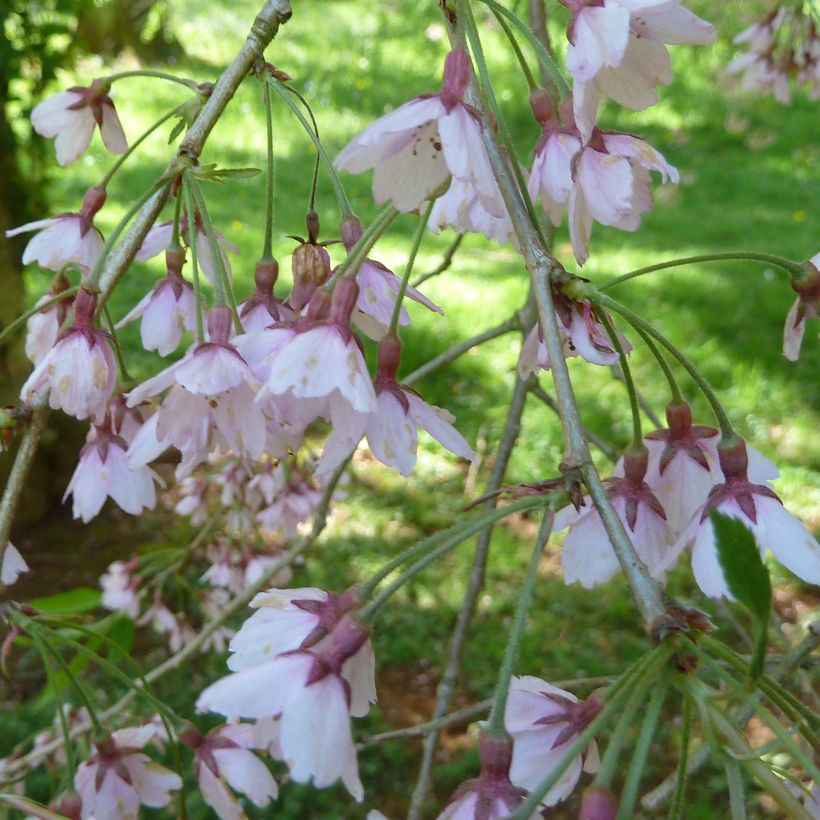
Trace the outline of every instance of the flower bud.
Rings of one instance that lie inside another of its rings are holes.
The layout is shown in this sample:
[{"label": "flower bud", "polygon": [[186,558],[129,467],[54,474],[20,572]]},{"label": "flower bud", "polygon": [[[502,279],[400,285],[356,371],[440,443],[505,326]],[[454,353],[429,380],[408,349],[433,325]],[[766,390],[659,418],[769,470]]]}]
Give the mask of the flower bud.
[{"label": "flower bud", "polygon": [[582,796],[582,804],[577,820],[615,820],[618,808],[617,798],[609,790],[593,787],[586,790]]}]

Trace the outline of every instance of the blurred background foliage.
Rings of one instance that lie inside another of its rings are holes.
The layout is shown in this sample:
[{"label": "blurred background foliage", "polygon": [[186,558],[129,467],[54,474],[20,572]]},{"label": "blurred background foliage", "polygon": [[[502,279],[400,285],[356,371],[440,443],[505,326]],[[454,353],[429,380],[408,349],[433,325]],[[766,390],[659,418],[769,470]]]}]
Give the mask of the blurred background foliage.
[{"label": "blurred background foliage", "polygon": [[[733,53],[730,38],[768,10],[765,2],[687,3],[717,26],[720,40],[711,48],[673,47],[674,83],[661,91],[661,104],[638,114],[609,105],[602,114],[603,126],[637,134],[662,151],[681,172],[681,186],[656,188],[656,206],[634,235],[596,226],[585,275],[596,281],[670,257],[729,250],[759,250],[805,260],[818,251],[818,185],[817,104],[798,96],[788,109],[769,98],[746,95],[723,70]],[[31,133],[27,114],[43,96],[115,70],[153,65],[211,82],[239,47],[257,10],[255,0],[133,0],[36,3],[10,0],[0,46],[3,156],[0,228],[74,208],[111,162],[98,140],[70,169],[56,169],[52,145]],[[623,286],[619,297],[659,326],[696,361],[719,391],[739,431],[781,467],[777,492],[810,529],[820,530],[820,345],[810,324],[800,362],[791,364],[780,355],[782,325],[794,295],[782,275],[761,265],[725,262],[660,272]],[[465,502],[482,491],[503,426],[520,340],[512,333],[477,349],[416,385],[427,399],[456,413],[459,427],[482,455],[477,470],[469,470],[426,441],[414,477],[405,481],[360,452],[326,538],[297,569],[293,584],[340,588],[361,579],[412,540],[448,524]],[[294,0],[294,16],[266,54],[313,104],[323,139],[332,156],[369,121],[416,94],[437,89],[447,40],[434,3]],[[14,537],[33,569],[14,593],[40,595],[81,586],[94,587],[108,562],[163,546],[186,544],[193,530],[166,511],[134,519],[111,507],[87,528],[72,520],[60,500],[86,430],[64,419],[55,433],[26,503],[41,521],[20,526]],[[376,635],[380,704],[360,727],[363,734],[425,720],[469,569],[471,549],[467,544],[396,597]],[[644,641],[622,577],[591,593],[562,586],[557,538],[545,559],[520,662],[520,672],[556,679],[615,673],[644,649]],[[528,281],[520,257],[512,249],[469,236],[450,270],[421,288],[446,310],[443,320],[411,306],[413,326],[405,332],[405,374],[456,342],[507,318],[525,299]],[[496,530],[486,586],[473,627],[456,706],[489,696],[534,529],[532,522],[520,518]],[[276,253],[288,280],[289,234],[303,234],[313,157],[310,143],[286,110],[276,110]],[[260,176],[206,189],[214,222],[241,250],[234,269],[239,297],[248,293],[263,234],[264,179]],[[251,79],[244,84],[209,141],[202,160],[228,166],[265,166],[265,133],[260,87]],[[403,741],[362,753],[367,804],[394,818],[405,807],[419,757],[418,741]],[[630,437],[630,417],[623,386],[606,371],[573,359],[571,366],[585,423],[619,447]],[[493,18],[481,14],[481,25],[499,98],[525,162],[539,136],[526,104],[526,86]],[[553,475],[561,455],[560,425],[549,410],[530,399],[507,480],[512,483]],[[160,132],[115,176],[98,223],[106,233],[161,171],[173,149]],[[50,705],[23,699],[43,688],[42,672],[32,656],[9,683],[0,754],[50,719]],[[115,85],[114,97],[130,140],[183,98],[181,87],[135,78]],[[52,275],[32,267],[19,274],[20,241],[10,249],[0,233],[0,280],[4,289],[2,324],[47,289]],[[277,817],[364,817],[341,791],[288,786],[274,809]],[[470,729],[465,724],[446,731],[434,781],[439,805],[460,781],[476,772]],[[773,564],[776,613],[787,635],[796,637],[817,610],[818,594]],[[224,671],[224,659],[211,657],[160,683],[157,690],[182,713],[190,711],[197,691]],[[714,818],[727,801],[722,772],[708,767],[692,782],[690,818]],[[114,318],[122,317],[162,274],[159,260],[135,265],[111,301]],[[665,383],[646,350],[637,344],[631,360],[640,390],[659,414],[667,401]],[[377,246],[374,257],[401,272],[415,220],[405,216]],[[165,365],[140,348],[137,324],[120,333],[131,373],[141,379]],[[677,726],[668,722],[646,783],[658,783],[674,766]],[[684,561],[671,578],[672,592],[710,611],[726,629],[725,613],[697,595]],[[366,222],[373,214],[369,174],[344,179],[355,210]],[[166,656],[167,648],[142,628],[130,640],[146,669]],[[321,179],[318,206],[325,238],[334,238],[339,220],[329,183]],[[427,237],[417,263],[418,274],[435,267],[453,236]],[[28,368],[13,345],[2,383],[12,397]],[[565,9],[549,3],[549,28],[559,57],[564,48]],[[565,225],[556,233],[556,254],[569,270],[575,270]],[[708,407],[683,378],[699,422],[709,423]],[[752,816],[773,816],[763,800],[751,808]],[[551,816],[575,817],[575,800]],[[41,773],[38,797],[49,797],[49,784]],[[116,686],[105,683],[106,699],[117,697]],[[508,5],[526,16],[526,1]]]}]

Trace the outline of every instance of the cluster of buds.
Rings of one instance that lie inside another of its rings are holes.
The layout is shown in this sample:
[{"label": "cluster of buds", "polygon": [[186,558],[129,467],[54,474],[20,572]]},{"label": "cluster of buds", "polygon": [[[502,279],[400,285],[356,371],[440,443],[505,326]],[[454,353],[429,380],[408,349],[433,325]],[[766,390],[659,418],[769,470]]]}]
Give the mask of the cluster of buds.
[{"label": "cluster of buds", "polygon": [[735,45],[744,46],[747,50],[737,55],[725,69],[731,74],[742,74],[742,86],[747,91],[773,94],[780,103],[789,104],[792,98],[792,87],[799,92],[803,88],[811,101],[820,98],[820,36],[818,36],[816,10],[813,16],[808,4],[795,3],[777,5],[764,17],[737,35],[733,41]]}]

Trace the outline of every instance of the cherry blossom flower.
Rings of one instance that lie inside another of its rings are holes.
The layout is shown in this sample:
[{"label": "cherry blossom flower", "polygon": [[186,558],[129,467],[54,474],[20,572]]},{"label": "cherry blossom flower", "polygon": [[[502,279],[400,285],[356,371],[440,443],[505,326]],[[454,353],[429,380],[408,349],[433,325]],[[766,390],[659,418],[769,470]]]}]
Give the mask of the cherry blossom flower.
[{"label": "cherry blossom flower", "polygon": [[401,342],[395,337],[385,337],[379,347],[379,365],[375,385],[377,393],[377,409],[369,415],[365,432],[371,451],[378,460],[405,476],[411,474],[416,462],[418,428],[424,429],[441,444],[455,454],[472,461],[476,458],[475,453],[460,433],[452,426],[453,416],[440,408],[428,404],[411,389],[397,383],[396,378],[401,352]]},{"label": "cherry blossom flower", "polygon": [[47,389],[49,405],[54,409],[59,409],[81,420],[90,416],[97,423],[101,423],[106,413],[107,402],[113,391],[116,381],[116,362],[107,335],[93,326],[97,295],[81,287],[75,299],[75,319],[71,326],[60,334],[55,345],[39,362],[21,389],[20,398],[29,405],[38,394]]},{"label": "cherry blossom flower", "polygon": [[38,231],[25,248],[22,259],[24,265],[34,262],[47,269],[58,271],[69,265],[74,266],[85,272],[92,270],[103,245],[102,233],[93,225],[93,218],[106,201],[106,192],[103,188],[93,187],[86,192],[80,213],[64,213],[57,216],[31,222],[7,231],[5,236],[10,237],[26,232]]},{"label": "cherry blossom flower", "polygon": [[550,96],[542,89],[538,89],[530,94],[530,105],[534,115],[541,127],[542,134],[537,144],[528,183],[528,190],[533,202],[540,194],[543,206],[554,226],[561,225],[563,210],[568,205],[573,185],[572,160],[582,147],[581,135],[575,126],[571,108],[564,111],[565,124],[561,124],[555,115]]},{"label": "cherry blossom flower", "polygon": [[[231,595],[228,590],[216,588],[203,590],[200,596],[200,600],[204,621],[209,622],[221,615],[230,601]],[[233,629],[223,625],[210,632],[200,648],[202,654],[212,651],[223,656],[227,649],[228,643],[235,634]]]},{"label": "cherry blossom flower", "polygon": [[102,606],[113,611],[124,611],[131,619],[137,619],[140,610],[139,591],[139,578],[134,574],[134,570],[139,566],[139,559],[135,557],[127,562],[116,561],[109,565],[107,572],[100,578],[100,584],[103,592],[101,602]]},{"label": "cherry blossom flower", "polygon": [[704,505],[696,511],[689,525],[679,538],[666,560],[666,566],[673,564],[685,546],[692,543],[692,567],[697,583],[705,595],[714,598],[731,597],[719,560],[714,529],[708,513],[713,510],[739,520],[753,535],[762,556],[769,550],[788,569],[804,581],[820,585],[820,545],[802,524],[784,508],[781,501],[768,484],[755,484],[750,480],[748,450],[742,438],[738,442],[722,443],[718,451],[724,482],[715,486],[711,491]]},{"label": "cherry blossom flower", "polygon": [[137,820],[140,804],[153,808],[168,806],[172,798],[170,791],[180,789],[183,783],[177,774],[152,761],[140,751],[153,737],[156,730],[151,724],[136,728],[127,728],[116,731],[103,740],[95,742],[95,753],[78,767],[74,783],[82,801],[82,820]]},{"label": "cherry blossom flower", "polygon": [[159,592],[157,592],[151,605],[136,623],[141,626],[148,624],[159,634],[168,636],[169,649],[173,653],[177,652],[196,636],[196,635],[183,613],[172,613],[165,604]]},{"label": "cherry blossom flower", "polygon": [[[582,702],[574,695],[533,676],[512,677],[505,712],[505,726],[513,739],[513,754],[510,769],[510,780],[516,785],[530,792],[550,774],[581,733],[598,714],[602,705],[592,696]],[[593,739],[586,748],[570,765],[541,802],[546,806],[553,806],[562,801],[572,792],[583,771],[594,773],[599,767],[597,744]]]},{"label": "cherry blossom flower", "polygon": [[176,350],[185,329],[192,333],[196,328],[196,305],[193,288],[181,275],[181,269],[184,262],[184,252],[180,250],[173,251],[169,250],[166,254],[167,274],[127,315],[116,324],[117,329],[141,317],[140,333],[143,347],[147,350],[155,350],[163,357]]},{"label": "cherry blossom flower", "polygon": [[28,572],[29,568],[19,551],[11,542],[7,542],[2,558],[2,565],[0,568],[0,583],[6,586],[10,586],[16,582],[21,574]]},{"label": "cherry blossom flower", "polygon": [[508,214],[505,208],[500,216],[490,212],[483,204],[471,180],[453,177],[447,191],[435,201],[428,220],[428,227],[433,233],[438,234],[447,227],[451,227],[458,233],[474,232],[483,234],[489,239],[494,240],[502,244],[509,243],[517,246],[517,240]]},{"label": "cherry blossom flower", "polygon": [[[670,536],[664,509],[645,481],[648,459],[646,448],[638,451],[628,451],[624,459],[624,477],[613,476],[605,481],[608,494],[615,510],[625,527],[638,555],[654,578],[663,581],[668,564]],[[562,565],[565,584],[580,582],[583,587],[590,588],[610,580],[621,568],[598,512],[586,496],[580,511],[569,505],[557,513],[555,520],[555,532],[570,526],[562,551]]]},{"label": "cherry blossom flower", "polygon": [[581,266],[587,259],[593,221],[633,232],[639,227],[641,214],[651,209],[652,202],[649,171],[654,170],[661,174],[662,180],[677,183],[679,179],[678,171],[667,162],[662,155],[642,140],[627,134],[600,131],[596,129],[576,160],[574,182],[569,201],[569,219],[570,235],[576,259]]},{"label": "cherry blossom flower", "polygon": [[485,209],[497,216],[504,216],[503,205],[482,140],[480,122],[474,111],[462,101],[472,75],[469,56],[462,49],[454,49],[446,57],[443,88],[440,93],[422,95],[401,106],[370,125],[344,148],[335,161],[336,168],[356,174],[374,167],[373,194],[378,205],[391,200],[399,211],[412,211],[437,192],[450,176],[471,181]]},{"label": "cherry blossom flower", "polygon": [[[438,820],[494,820],[510,817],[526,796],[526,792],[511,783],[509,777],[512,754],[512,743],[491,740],[483,731],[479,736],[479,753],[481,761],[481,772],[479,777],[465,782],[455,792],[442,812],[438,815]],[[530,815],[531,820],[541,817],[540,811]]]},{"label": "cherry blossom flower", "polygon": [[294,475],[292,470],[291,475],[278,492],[270,504],[259,511],[256,516],[259,523],[270,532],[282,532],[286,537],[291,537],[297,533],[299,525],[312,518],[321,500],[322,493],[314,483],[308,481],[300,474]]},{"label": "cherry blossom flower", "polygon": [[783,348],[783,355],[791,361],[797,361],[799,357],[807,319],[816,318],[820,315],[820,252],[804,264],[809,274],[802,280],[798,281],[792,280],[792,288],[797,293],[798,297],[788,312],[784,329]]},{"label": "cherry blossom flower", "polygon": [[350,727],[350,716],[359,712],[357,698],[342,676],[343,664],[359,653],[368,640],[368,631],[347,615],[335,627],[322,647],[279,654],[268,661],[247,667],[216,682],[203,691],[197,702],[197,710],[218,712],[229,717],[241,716],[259,720],[280,715],[278,743],[292,779],[299,783],[313,781],[318,788],[329,786],[340,778],[356,801],[362,801],[363,794]]},{"label": "cherry blossom flower", "polygon": [[69,495],[73,495],[73,516],[87,523],[99,513],[105,500],[109,496],[126,512],[135,515],[139,514],[145,509],[153,509],[156,502],[154,482],[160,479],[148,466],[132,469],[128,464],[126,453],[128,444],[112,430],[109,418],[101,425],[92,425],[78,463],[64,495],[64,501]]},{"label": "cherry blossom flower", "polygon": [[[258,459],[264,450],[266,433],[264,414],[254,398],[258,383],[248,365],[237,350],[228,340],[231,329],[232,316],[229,307],[216,307],[208,316],[209,342],[192,346],[183,358],[130,392],[127,403],[132,407],[170,387],[161,407],[145,426],[155,420],[153,430],[160,451],[171,444],[180,449],[191,445],[193,436],[199,436],[195,458],[203,456],[207,446],[207,432],[211,426],[216,428],[234,453]],[[152,430],[147,433],[140,432],[128,455],[133,455],[138,444],[147,444],[145,455],[151,455],[150,437]],[[141,435],[149,441],[143,442]]]},{"label": "cherry blossom flower", "polygon": [[714,27],[689,11],[677,0],[662,2],[655,0],[606,0],[602,3],[585,0],[562,0],[573,12],[568,34],[567,66],[574,79],[573,92],[576,119],[584,139],[588,139],[594,125],[599,94],[603,93],[625,107],[638,111],[658,102],[656,85],[670,83],[672,79],[671,63],[665,44],[712,44],[715,39]]},{"label": "cherry blossom flower", "polygon": [[255,289],[253,294],[239,305],[239,314],[242,325],[246,333],[262,331],[281,318],[280,303],[274,293],[274,288],[278,275],[278,264],[275,260],[263,261],[257,262],[254,275]]},{"label": "cherry blossom flower", "polygon": [[[172,246],[173,238],[173,221],[154,224],[146,236],[135,258],[141,262],[149,259]],[[219,274],[211,249],[211,245],[198,210],[194,219],[196,259],[199,267],[211,283],[215,282]],[[218,230],[213,230],[226,274],[230,278],[232,273],[231,266],[226,251],[239,255],[239,249]],[[181,240],[188,246],[189,236],[187,212],[183,211],[180,220],[179,232]]]},{"label": "cherry blossom flower", "polygon": [[103,142],[110,153],[121,154],[127,150],[127,141],[113,102],[109,96],[110,84],[103,80],[96,80],[88,87],[77,86],[55,94],[36,106],[31,113],[32,126],[37,133],[47,138],[56,138],[55,145],[57,161],[62,166],[68,165],[78,158],[89,146],[95,127],[99,127]]},{"label": "cherry blossom flower", "polygon": [[246,816],[239,802],[230,789],[234,789],[246,795],[255,806],[262,808],[278,796],[277,784],[268,769],[250,750],[255,747],[252,724],[219,725],[205,737],[191,725],[180,734],[180,740],[195,751],[194,769],[204,800],[222,820],[243,820]]},{"label": "cherry blossom flower", "polygon": [[[649,433],[643,438],[649,454],[646,482],[664,508],[671,537],[676,538],[687,526],[696,510],[704,504],[712,488],[722,480],[718,459],[719,431],[714,428],[692,424],[691,408],[686,403],[678,405],[670,404],[665,411],[669,427]],[[777,467],[756,450],[749,446],[749,474],[752,481],[764,482],[776,479],[780,475]],[[619,461],[613,471],[615,475],[623,475],[623,462]]]},{"label": "cherry blossom flower", "polygon": [[[68,296],[33,314],[27,321],[27,332],[25,344],[25,352],[30,361],[36,364],[49,352],[56,342],[61,328],[66,319],[69,309],[73,302],[73,296]],[[59,273],[55,277],[48,292],[41,297],[34,306],[37,307],[70,289],[70,283],[65,274]]]},{"label": "cherry blossom flower", "polygon": [[[619,357],[604,326],[595,315],[591,302],[567,297],[558,288],[553,288],[553,298],[563,354],[567,358],[579,355],[590,363],[603,366],[618,364]],[[524,378],[540,369],[549,370],[551,365],[540,321],[538,321],[523,343],[518,364],[519,373]],[[619,333],[619,338],[625,353],[631,352],[632,347],[628,340]]]}]

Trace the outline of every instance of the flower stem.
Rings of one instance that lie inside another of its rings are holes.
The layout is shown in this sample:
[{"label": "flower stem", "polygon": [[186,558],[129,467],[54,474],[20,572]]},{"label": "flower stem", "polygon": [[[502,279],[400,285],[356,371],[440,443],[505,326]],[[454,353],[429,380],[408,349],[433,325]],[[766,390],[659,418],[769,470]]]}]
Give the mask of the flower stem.
[{"label": "flower stem", "polygon": [[699,255],[669,260],[634,270],[612,279],[605,283],[598,286],[599,290],[605,290],[635,278],[657,271],[669,268],[704,262],[721,261],[754,261],[767,263],[775,266],[787,272],[792,276],[801,272],[802,268],[800,263],[778,256],[769,254],[752,252],[723,252],[718,253]]},{"label": "flower stem", "polygon": [[268,83],[263,83],[263,95],[266,117],[267,155],[266,204],[265,233],[261,261],[273,261],[272,241],[274,212],[274,163],[272,110],[270,96],[270,87]]},{"label": "flower stem", "polygon": [[416,257],[424,236],[429,218],[436,199],[430,199],[424,212],[420,217],[399,289],[396,298],[387,335],[396,337],[403,298],[404,298]]},{"label": "flower stem", "polygon": [[317,149],[328,174],[331,180],[338,203],[342,220],[352,218],[354,214],[339,177],[317,134],[313,129],[294,101],[288,96],[288,92],[293,93],[292,89],[270,76],[266,76],[265,81],[279,96],[291,110],[300,122]]},{"label": "flower stem", "polygon": [[513,49],[514,52],[527,82],[529,91],[533,91],[537,86],[535,80],[527,62],[526,58],[519,45],[503,14],[496,8],[490,5],[491,10]]},{"label": "flower stem", "polygon": [[119,374],[119,380],[123,385],[131,381],[131,377],[127,369],[121,345],[117,336],[114,323],[107,305],[103,309],[103,314],[108,326],[108,331],[112,337],[114,353],[117,363]]},{"label": "flower stem", "polygon": [[[158,180],[146,191],[142,194],[126,213],[106,240],[96,260],[92,269],[85,278],[84,284],[97,289],[106,259],[123,231],[131,220],[142,208],[145,203],[156,193],[170,184],[166,178],[162,177]],[[97,311],[98,315],[106,301],[105,294],[101,293],[98,299]]]},{"label": "flower stem", "polygon": [[[320,139],[318,124],[312,109],[304,96],[295,89],[290,86],[284,85],[285,88],[302,103],[310,118],[312,128],[317,138]],[[309,211],[315,211],[316,195],[319,169],[322,161],[321,153],[317,149],[316,158],[314,162],[313,176],[311,186],[311,192],[309,202]]]},{"label": "flower stem", "polygon": [[692,708],[691,699],[684,691],[682,704],[680,749],[676,773],[675,789],[669,813],[668,820],[683,820],[684,815],[688,760],[691,735],[691,724]]},{"label": "flower stem", "polygon": [[524,37],[528,40],[535,51],[542,66],[551,79],[554,86],[554,90],[561,99],[570,95],[570,88],[557,65],[543,44],[537,38],[526,24],[511,11],[495,0],[480,0],[498,15],[502,15],[517,27]]},{"label": "flower stem", "polygon": [[169,73],[157,70],[149,69],[140,69],[120,72],[107,76],[103,78],[105,82],[110,83],[123,79],[134,77],[149,77],[161,79],[183,85],[193,90],[197,90],[198,86],[197,82],[191,79],[178,77]]},{"label": "flower stem", "polygon": [[714,390],[700,371],[689,358],[659,331],[652,325],[635,312],[618,302],[603,294],[595,293],[589,297],[594,301],[622,315],[633,327],[642,329],[659,342],[674,356],[687,371],[703,393],[712,408],[720,427],[723,440],[727,441],[736,435],[733,427],[723,407]]},{"label": "flower stem", "polygon": [[193,194],[188,176],[183,175],[183,188],[186,196],[188,216],[188,244],[191,252],[193,285],[196,307],[197,342],[200,344],[204,342],[204,311],[196,245],[196,229],[194,215],[196,211]]},{"label": "flower stem", "polygon": [[[423,557],[416,561],[387,587],[364,606],[358,613],[363,620],[372,622],[378,612],[395,593],[429,566],[472,535],[501,519],[517,512],[543,505],[545,499],[529,497],[510,504],[502,508],[496,509],[475,519],[457,531]],[[415,554],[412,547],[405,559]]]},{"label": "flower stem", "polygon": [[684,400],[674,375],[668,363],[655,342],[649,334],[642,328],[638,327],[634,327],[635,331],[639,334],[646,345],[659,365],[667,381],[672,397],[672,403],[677,404],[683,404]]},{"label": "flower stem", "polygon": [[79,286],[73,286],[48,299],[45,301],[36,305],[16,318],[4,328],[0,334],[0,345],[30,318],[57,303],[76,294],[79,289]]},{"label": "flower stem", "polygon": [[155,122],[133,142],[130,144],[125,152],[119,156],[114,164],[105,175],[101,181],[98,187],[105,189],[110,181],[129,156],[133,154],[138,147],[156,130],[172,117],[180,113],[183,108],[184,104],[175,108],[168,112]]},{"label": "flower stem", "polygon": [[630,367],[620,339],[609,317],[605,311],[597,311],[598,317],[606,329],[612,344],[619,357],[619,362],[623,377],[623,381],[629,397],[633,427],[633,447],[643,449],[643,441],[640,410],[637,394]]},{"label": "flower stem", "polygon": [[176,250],[182,248],[180,239],[182,204],[182,192],[178,191],[176,195],[174,209],[174,214],[172,226],[172,238],[169,248]]},{"label": "flower stem", "polygon": [[[238,312],[238,308],[230,279],[228,275],[222,250],[220,246],[208,211],[206,202],[198,181],[191,172],[185,172],[189,180],[191,190],[207,236],[212,257],[218,273],[215,278],[215,298],[218,304],[223,305],[228,304],[233,314],[235,328],[238,334],[242,332],[242,327]],[[189,213],[189,223],[195,222],[194,217]]]},{"label": "flower stem", "polygon": [[524,629],[528,609],[537,576],[538,567],[542,553],[551,533],[554,519],[554,511],[550,508],[544,514],[538,531],[524,583],[518,594],[518,600],[513,624],[509,634],[493,698],[493,702],[487,727],[487,732],[491,738],[506,739],[507,733],[504,724],[504,714],[511,679]]}]

